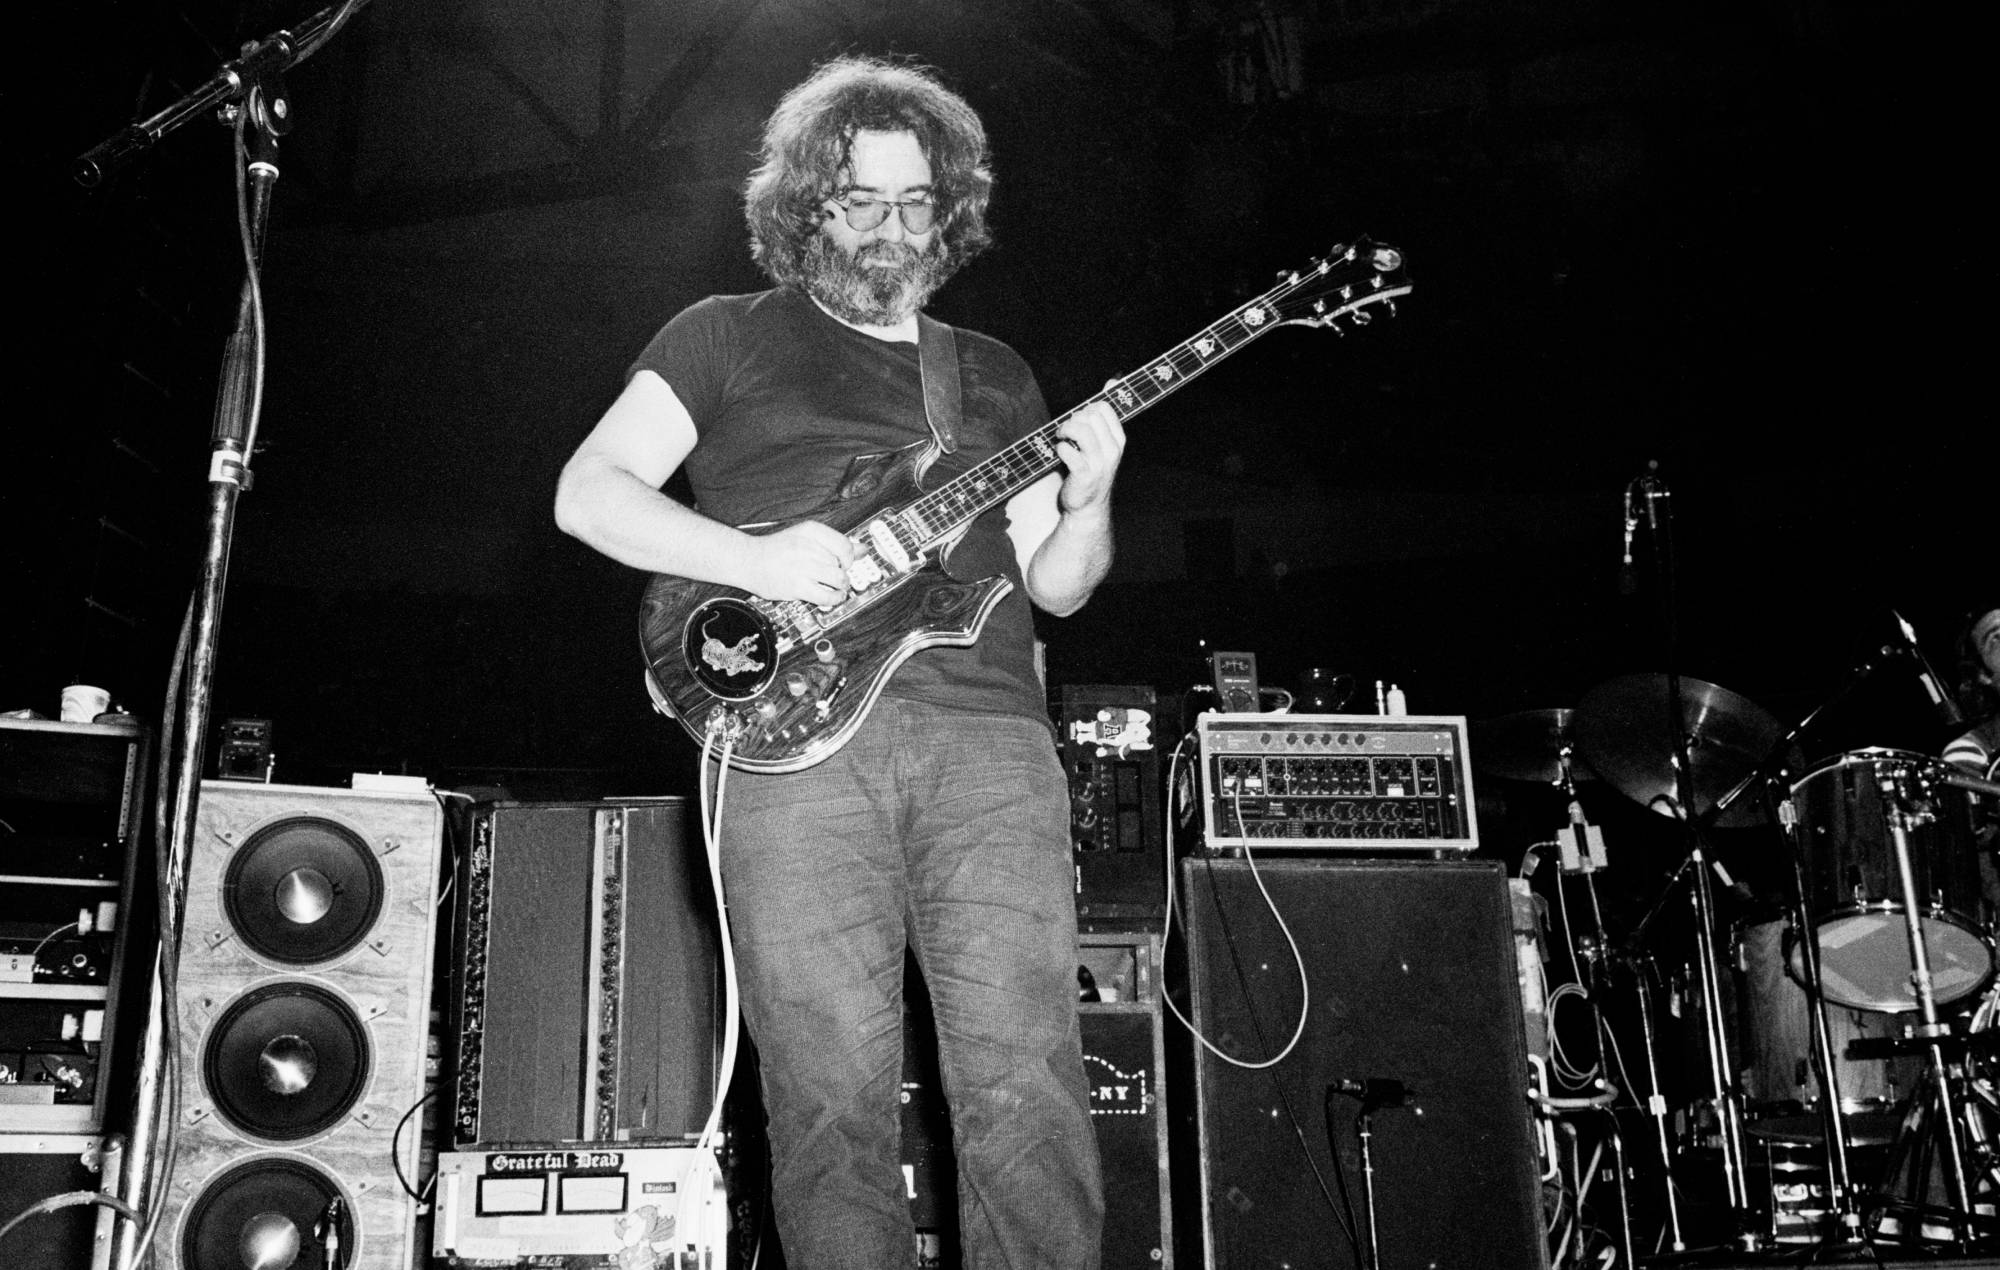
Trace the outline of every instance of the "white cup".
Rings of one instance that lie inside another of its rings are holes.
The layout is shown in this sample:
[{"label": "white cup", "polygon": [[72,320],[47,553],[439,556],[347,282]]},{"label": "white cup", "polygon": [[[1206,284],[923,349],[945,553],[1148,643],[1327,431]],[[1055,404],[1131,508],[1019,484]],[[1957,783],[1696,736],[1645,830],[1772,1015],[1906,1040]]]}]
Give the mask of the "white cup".
[{"label": "white cup", "polygon": [[89,723],[108,710],[110,705],[110,694],[103,688],[85,684],[72,684],[62,690],[60,715],[62,722]]}]

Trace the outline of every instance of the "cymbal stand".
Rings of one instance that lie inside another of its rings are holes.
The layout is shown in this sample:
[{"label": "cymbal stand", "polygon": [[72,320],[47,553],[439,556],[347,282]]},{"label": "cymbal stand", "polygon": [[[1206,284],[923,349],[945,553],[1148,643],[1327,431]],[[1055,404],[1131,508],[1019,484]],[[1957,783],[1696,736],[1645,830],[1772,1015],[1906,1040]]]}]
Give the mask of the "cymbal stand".
[{"label": "cymbal stand", "polygon": [[1662,1090],[1656,1055],[1656,1037],[1650,1005],[1650,986],[1647,975],[1650,958],[1634,958],[1632,962],[1648,1085],[1647,1108],[1654,1125],[1656,1144],[1661,1158],[1669,1240],[1672,1251],[1684,1251],[1687,1245],[1681,1228],[1668,1125],[1667,1102]]},{"label": "cymbal stand", "polygon": [[1844,1105],[1826,1012],[1818,937],[1811,906],[1805,846],[1799,834],[1796,810],[1787,793],[1789,786],[1780,772],[1771,775],[1771,794],[1792,863],[1794,903],[1791,919],[1798,936],[1803,981],[1801,985],[1808,1001],[1812,1057],[1821,1093],[1821,1115],[1825,1132],[1831,1212],[1844,1241],[1858,1243],[1864,1239],[1859,1198],[1853,1186]]},{"label": "cymbal stand", "polygon": [[1910,1035],[1923,1038],[1929,1061],[1929,1074],[1941,1112],[1937,1119],[1943,1126],[1948,1185],[1956,1216],[1953,1226],[1954,1239],[1962,1245],[1970,1240],[1972,1207],[1964,1146],[1957,1114],[1956,1082],[1944,1051],[1950,1027],[1939,1018],[1926,939],[1923,930],[1911,851],[1910,830],[1934,816],[1927,798],[1914,797],[1901,777],[1884,773],[1877,777],[1897,866],[1912,967],[1911,983],[1915,991],[1921,1022]]},{"label": "cymbal stand", "polygon": [[1745,1113],[1740,1083],[1725,1042],[1728,1032],[1721,1006],[1719,960],[1715,944],[1716,912],[1708,857],[1696,815],[1690,735],[1685,716],[1678,663],[1674,557],[1670,488],[1656,475],[1656,462],[1629,487],[1642,496],[1653,545],[1666,635],[1666,728],[1671,747],[1674,787],[1670,811],[1686,833],[1696,919],[1697,959],[1702,988],[1711,1095],[1717,1116],[1727,1201],[1735,1217],[1737,1242],[1747,1250],[1763,1242],[1755,1229],[1748,1188]]},{"label": "cymbal stand", "polygon": [[1714,936],[1716,916],[1708,862],[1702,843],[1696,835],[1690,849],[1693,900],[1696,911],[1697,967],[1701,978],[1711,1092],[1718,1119],[1728,1203],[1739,1219],[1738,1239],[1749,1247],[1761,1241],[1751,1228],[1752,1211],[1749,1197],[1744,1130],[1745,1112],[1740,1084],[1726,1045],[1727,1030],[1721,1007],[1719,963]]},{"label": "cymbal stand", "polygon": [[[1616,1169],[1621,1247],[1628,1265],[1633,1262],[1632,1227],[1629,1199],[1629,1172],[1625,1163],[1623,1139],[1607,1107],[1617,1094],[1609,1079],[1609,1063],[1616,1046],[1601,1004],[1600,988],[1608,985],[1612,957],[1594,874],[1607,865],[1602,830],[1588,822],[1576,792],[1570,746],[1565,745],[1558,751],[1558,775],[1554,783],[1565,795],[1570,820],[1558,842],[1560,865],[1555,884],[1560,892],[1572,875],[1581,875],[1589,903],[1591,930],[1579,936],[1571,926],[1566,901],[1562,906],[1564,931],[1591,1015],[1600,1086],[1605,1092],[1597,1104],[1605,1107],[1611,1128],[1607,1139]],[[1667,1199],[1676,1248],[1680,1246],[1680,1230],[1670,1176]],[[1665,1100],[1659,1096],[1656,1070],[1650,1078],[1654,1094],[1651,1105],[1656,1116],[1665,1117]],[[1590,1179],[1578,1171],[1575,1182],[1580,1207]],[[1663,1161],[1670,1171],[1672,1162],[1666,1154],[1666,1133],[1662,1119],[1659,1130]],[[1653,1063],[1648,1037],[1648,1064]]]}]

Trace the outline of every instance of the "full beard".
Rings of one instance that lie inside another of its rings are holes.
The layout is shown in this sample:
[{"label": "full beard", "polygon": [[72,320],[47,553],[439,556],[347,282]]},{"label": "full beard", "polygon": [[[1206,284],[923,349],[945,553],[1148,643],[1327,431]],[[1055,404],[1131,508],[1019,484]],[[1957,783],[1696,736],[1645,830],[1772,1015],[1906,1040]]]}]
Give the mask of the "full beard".
[{"label": "full beard", "polygon": [[825,234],[818,234],[808,244],[803,262],[805,287],[809,294],[837,317],[856,325],[889,327],[920,310],[951,273],[942,235],[935,235],[922,252],[904,243],[880,241],[862,246],[850,255]]}]

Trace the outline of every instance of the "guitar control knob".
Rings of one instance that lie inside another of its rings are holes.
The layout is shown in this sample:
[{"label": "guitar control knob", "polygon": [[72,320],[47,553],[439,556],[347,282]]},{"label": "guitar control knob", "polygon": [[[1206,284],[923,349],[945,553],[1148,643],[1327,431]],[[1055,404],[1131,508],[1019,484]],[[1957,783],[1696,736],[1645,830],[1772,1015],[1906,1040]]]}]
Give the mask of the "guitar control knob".
[{"label": "guitar control knob", "polygon": [[823,663],[830,663],[834,660],[835,654],[834,645],[830,639],[822,638],[814,642],[813,649],[816,658]]},{"label": "guitar control knob", "polygon": [[755,713],[764,720],[770,720],[776,717],[777,711],[776,703],[768,699],[759,703],[755,709]]},{"label": "guitar control knob", "polygon": [[804,696],[808,687],[808,680],[804,674],[795,671],[788,673],[785,677],[785,686],[789,694],[795,698]]}]

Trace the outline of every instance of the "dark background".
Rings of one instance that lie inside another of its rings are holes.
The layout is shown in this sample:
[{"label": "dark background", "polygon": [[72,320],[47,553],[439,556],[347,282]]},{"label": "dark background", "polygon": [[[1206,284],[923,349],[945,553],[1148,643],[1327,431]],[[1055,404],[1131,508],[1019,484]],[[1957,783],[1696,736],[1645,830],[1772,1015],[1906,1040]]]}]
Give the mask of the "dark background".
[{"label": "dark background", "polygon": [[[926,61],[984,114],[995,147],[997,248],[942,292],[934,312],[1014,344],[1060,411],[1340,242],[1365,234],[1401,248],[1416,288],[1395,317],[1351,334],[1280,330],[1135,423],[1119,493],[1119,566],[1082,614],[1043,622],[1051,684],[1144,684],[1174,694],[1200,680],[1202,644],[1257,651],[1268,683],[1290,685],[1311,665],[1402,685],[1414,711],[1480,718],[1574,704],[1608,677],[1677,666],[1791,723],[1833,697],[1902,613],[1948,678],[1959,621],[1996,586],[1988,511],[1997,450],[1973,350],[1991,272],[1972,41],[1952,16],[1815,0],[1671,3],[874,1],[380,0],[288,79],[293,109],[264,262],[270,361],[254,481],[236,520],[213,711],[275,720],[278,780],[338,784],[359,769],[503,786],[522,798],[688,791],[693,749],[646,706],[634,629],[639,578],[556,532],[549,512],[555,475],[657,325],[704,293],[757,289],[737,202],[763,115],[820,57],[851,49]],[[316,11],[290,3],[146,5],[90,0],[31,18],[11,106],[20,275],[2,708],[55,711],[65,682],[100,682],[138,713],[156,717],[202,534],[215,370],[239,288],[227,130],[200,119],[93,190],[69,178],[71,158],[204,81],[241,43]],[[1935,747],[1945,738],[1911,676],[1892,668],[1832,710],[1809,748]],[[1621,492],[1657,461],[1672,532],[1640,531],[1633,590],[1620,588]]]}]

